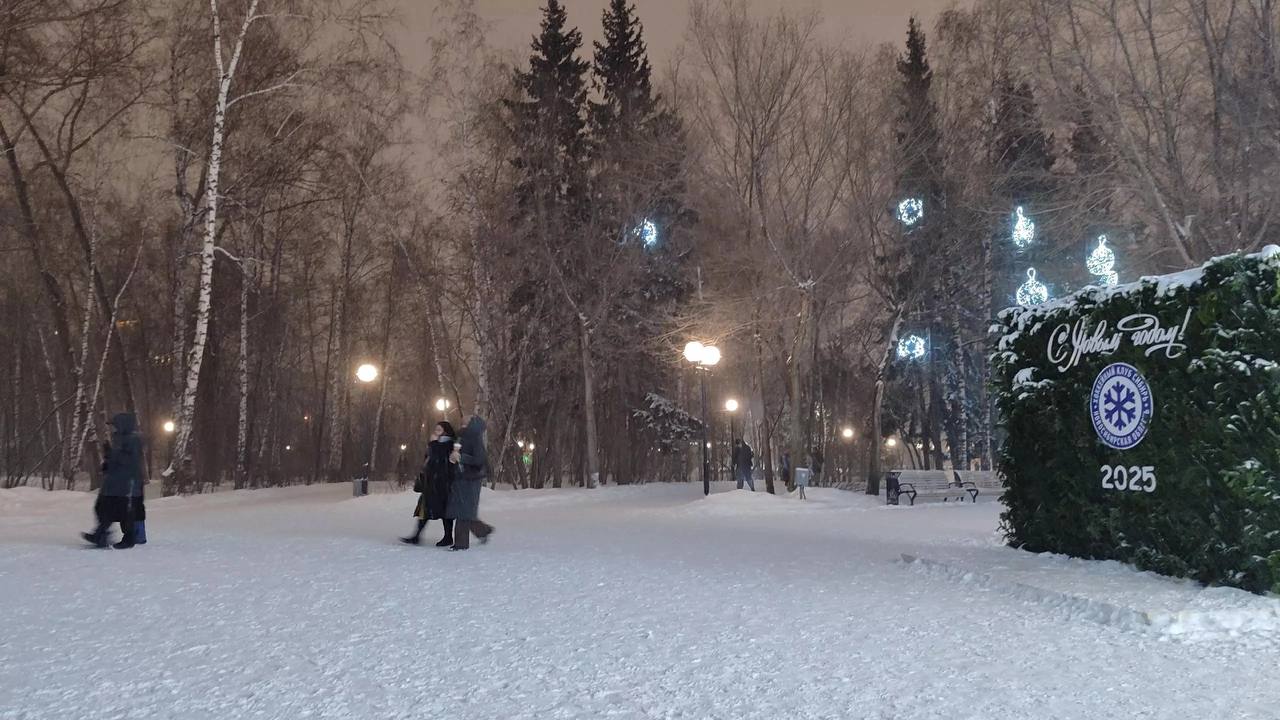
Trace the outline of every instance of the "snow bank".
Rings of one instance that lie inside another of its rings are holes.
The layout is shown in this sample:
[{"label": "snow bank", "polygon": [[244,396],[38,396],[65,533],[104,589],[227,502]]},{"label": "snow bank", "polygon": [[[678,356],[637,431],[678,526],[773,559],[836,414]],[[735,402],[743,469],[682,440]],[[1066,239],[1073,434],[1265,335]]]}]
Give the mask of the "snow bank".
[{"label": "snow bank", "polygon": [[1206,588],[1194,582],[1143,572],[1115,561],[1090,561],[1050,554],[1025,553],[1006,548],[998,562],[983,564],[973,554],[961,561],[945,562],[904,553],[901,560],[916,571],[999,592],[1062,612],[1065,616],[1128,630],[1198,641],[1216,641],[1248,634],[1270,634],[1280,631],[1280,598],[1264,597],[1233,588]]}]

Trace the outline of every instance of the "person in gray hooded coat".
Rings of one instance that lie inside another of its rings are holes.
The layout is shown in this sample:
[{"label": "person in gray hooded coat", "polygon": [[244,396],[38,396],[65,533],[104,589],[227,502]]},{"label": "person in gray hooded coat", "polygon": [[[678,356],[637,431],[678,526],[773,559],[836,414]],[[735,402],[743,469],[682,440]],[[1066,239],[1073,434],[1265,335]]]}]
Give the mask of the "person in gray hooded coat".
[{"label": "person in gray hooded coat", "polygon": [[113,546],[118,549],[132,548],[136,543],[132,503],[135,494],[141,495],[143,458],[141,440],[136,431],[137,425],[135,416],[131,413],[119,413],[110,421],[114,431],[106,453],[103,469],[103,478],[95,508],[98,523],[95,532],[81,534],[85,540],[99,547],[107,547],[109,530],[112,524],[119,522],[123,536],[122,540]]},{"label": "person in gray hooded coat", "polygon": [[446,516],[454,519],[453,545],[450,550],[465,550],[469,548],[470,535],[474,534],[484,544],[495,528],[478,519],[478,508],[482,485],[488,474],[487,454],[484,440],[485,420],[474,414],[460,434],[450,461],[459,466],[459,471],[455,473],[449,495]]}]

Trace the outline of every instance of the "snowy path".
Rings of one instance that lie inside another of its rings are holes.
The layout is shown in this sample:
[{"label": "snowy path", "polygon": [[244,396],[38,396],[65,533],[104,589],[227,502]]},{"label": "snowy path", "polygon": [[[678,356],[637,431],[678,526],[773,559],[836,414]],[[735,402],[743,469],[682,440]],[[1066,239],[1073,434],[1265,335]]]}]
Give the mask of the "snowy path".
[{"label": "snowy path", "polygon": [[814,489],[812,503],[729,492],[704,500],[692,485],[486,494],[481,513],[499,528],[493,543],[461,554],[398,545],[393,538],[408,529],[414,495],[345,499],[346,485],[164,500],[149,505],[151,545],[127,552],[84,550],[71,539],[88,522],[91,498],[69,494],[23,495],[20,507],[0,501],[0,604],[0,719],[175,718],[522,718],[761,718],[1010,719],[1089,718],[1275,718],[1280,716],[1280,641],[1266,636],[1203,642],[1171,640],[1069,618],[1053,608],[901,565],[899,557],[991,552],[999,505],[881,508],[864,496]]}]

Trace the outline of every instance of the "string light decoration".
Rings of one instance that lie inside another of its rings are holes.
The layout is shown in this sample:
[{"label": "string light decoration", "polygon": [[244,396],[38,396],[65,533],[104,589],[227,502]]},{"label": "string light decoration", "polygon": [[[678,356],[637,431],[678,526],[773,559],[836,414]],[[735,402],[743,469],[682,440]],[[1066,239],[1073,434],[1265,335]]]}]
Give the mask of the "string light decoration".
[{"label": "string light decoration", "polygon": [[1099,235],[1097,244],[1086,260],[1086,267],[1091,274],[1098,276],[1103,285],[1110,286],[1118,283],[1118,274],[1114,271],[1115,253],[1106,245],[1107,241],[1106,235]]},{"label": "string light decoration", "polygon": [[652,220],[646,219],[637,226],[634,232],[642,241],[645,246],[653,246],[657,244],[659,237],[658,228]]},{"label": "string light decoration", "polygon": [[1031,219],[1024,214],[1024,209],[1021,205],[1015,208],[1011,238],[1015,245],[1020,248],[1024,248],[1031,244],[1035,238],[1036,225]]},{"label": "string light decoration", "polygon": [[917,360],[924,357],[928,348],[925,340],[916,334],[900,338],[897,349],[898,358],[909,360]]},{"label": "string light decoration", "polygon": [[898,204],[896,214],[899,221],[904,225],[908,227],[914,226],[923,218],[924,212],[924,204],[922,199],[916,198],[908,198],[903,200]]},{"label": "string light decoration", "polygon": [[1017,303],[1021,306],[1026,307],[1037,305],[1048,301],[1049,297],[1048,289],[1043,283],[1036,279],[1036,272],[1034,268],[1028,268],[1027,273],[1028,279],[1017,289],[1016,296]]}]

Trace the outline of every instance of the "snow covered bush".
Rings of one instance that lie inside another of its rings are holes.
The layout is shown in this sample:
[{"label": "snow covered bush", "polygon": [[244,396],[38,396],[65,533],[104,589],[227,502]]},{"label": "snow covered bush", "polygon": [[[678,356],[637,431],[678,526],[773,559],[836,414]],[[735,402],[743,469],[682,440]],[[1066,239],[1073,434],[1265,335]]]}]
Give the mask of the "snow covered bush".
[{"label": "snow covered bush", "polygon": [[1110,288],[1088,288],[1063,300],[1031,308],[1005,310],[992,330],[999,339],[992,359],[1001,423],[1007,435],[999,461],[1006,482],[1004,530],[1011,545],[1032,550],[1125,561],[1149,570],[1262,592],[1280,592],[1280,344],[1280,248],[1270,247],[1258,254],[1220,257],[1199,269]]}]

